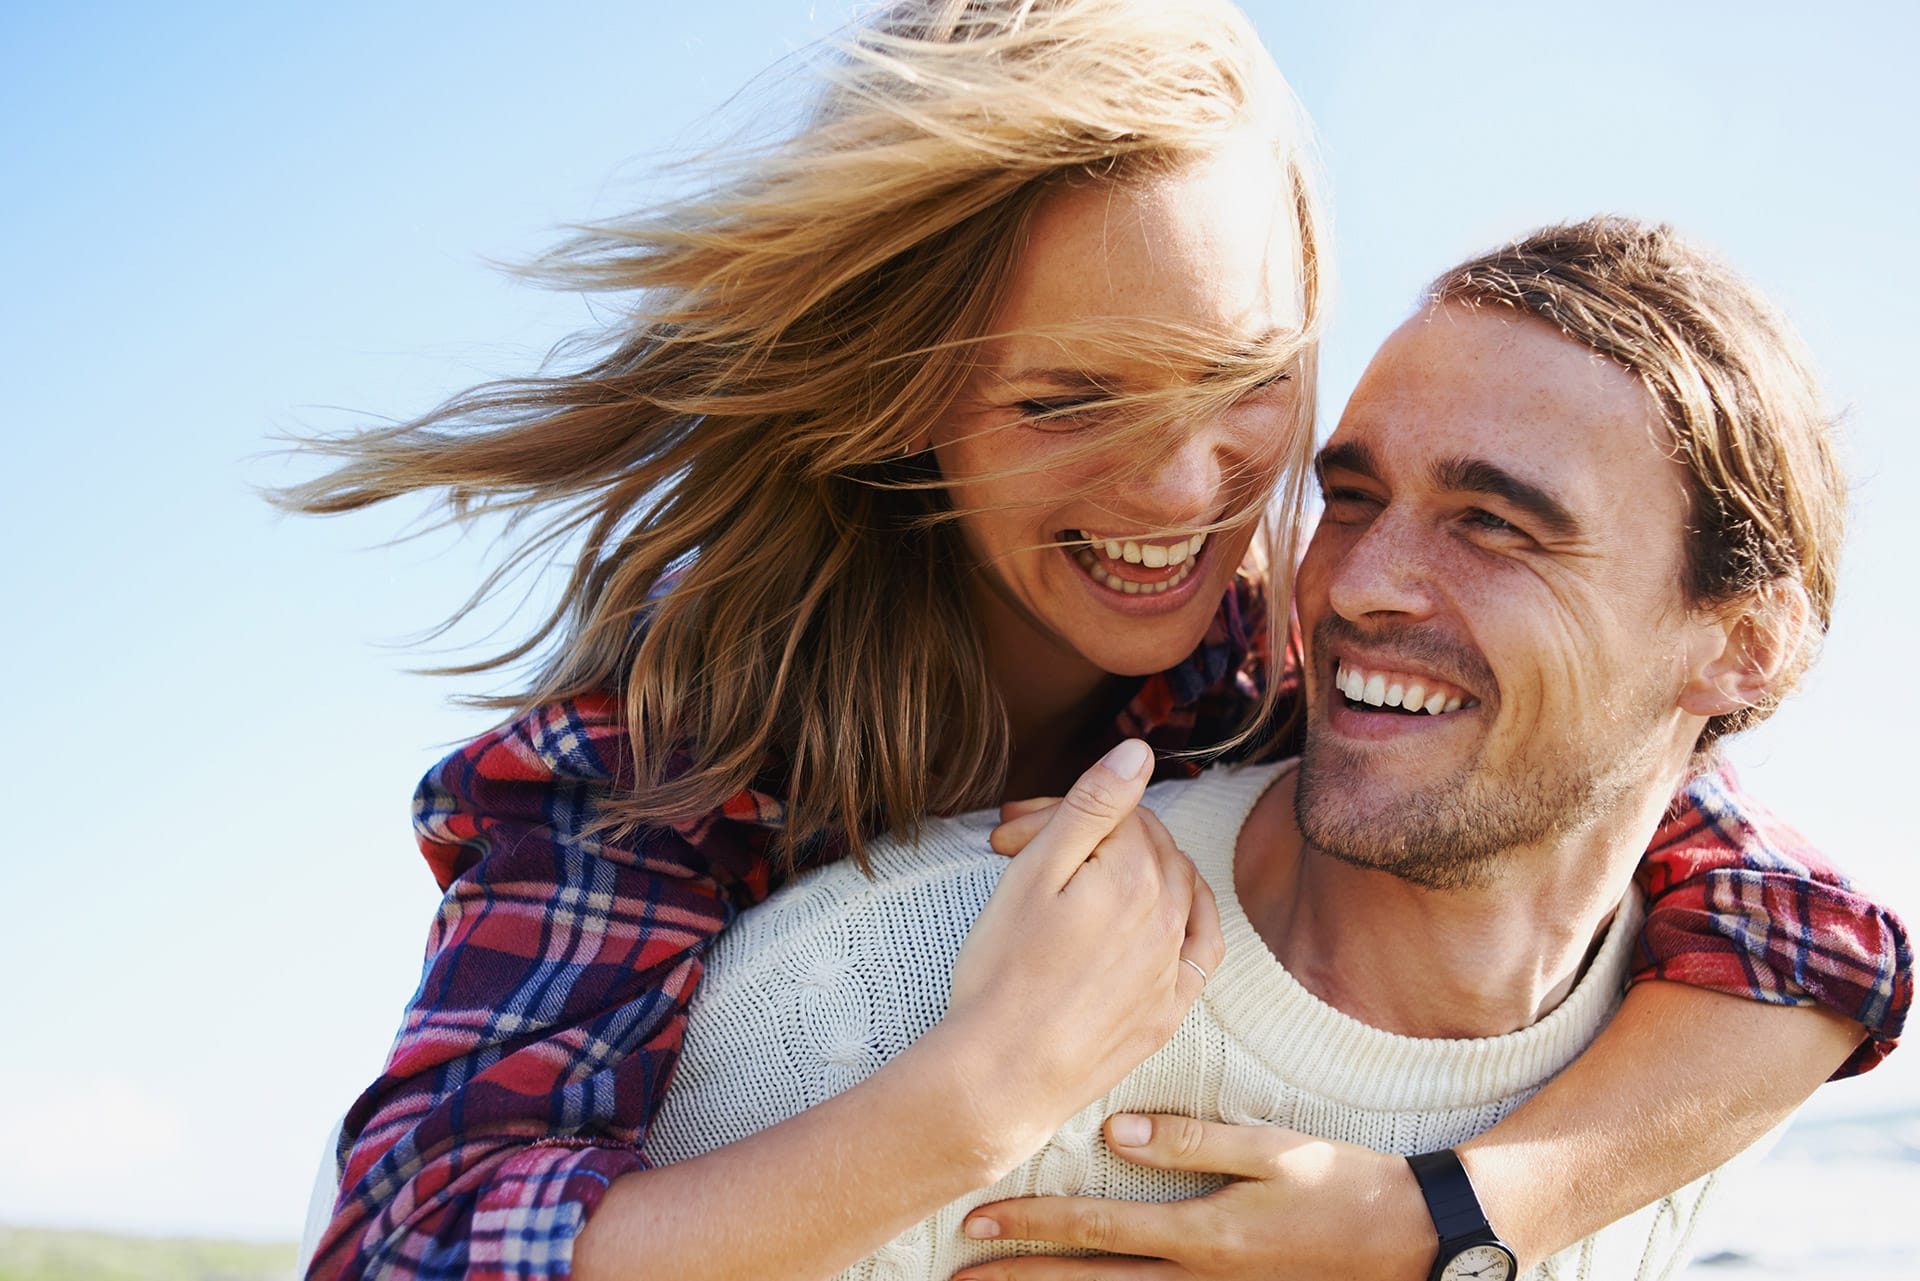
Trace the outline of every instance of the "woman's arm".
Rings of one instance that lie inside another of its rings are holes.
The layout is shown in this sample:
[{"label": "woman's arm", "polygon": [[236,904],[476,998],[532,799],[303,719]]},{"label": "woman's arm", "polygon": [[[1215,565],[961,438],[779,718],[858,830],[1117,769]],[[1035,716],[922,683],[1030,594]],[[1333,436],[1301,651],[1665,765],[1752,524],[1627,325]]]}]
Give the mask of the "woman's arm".
[{"label": "woman's arm", "polygon": [[1841,1066],[1863,1038],[1860,1024],[1819,1006],[1776,1006],[1672,983],[1636,984],[1603,1036],[1543,1090],[1496,1127],[1458,1147],[1491,1220],[1514,1248],[1524,1269],[1726,1163],[1783,1121]]},{"label": "woman's arm", "polygon": [[343,1121],[343,1178],[336,1206],[308,1274],[314,1281],[378,1276],[396,1281],[447,1274],[482,1281],[539,1273],[546,1257],[561,1256],[610,1181],[643,1165],[637,1149],[677,1058],[686,1004],[700,976],[702,952],[736,909],[765,895],[764,826],[714,817],[695,834],[661,832],[628,839],[590,830],[600,802],[612,794],[631,755],[620,705],[613,698],[578,698],[542,706],[465,746],[429,771],[414,797],[414,823],[422,850],[446,894],[430,930],[423,973],[382,1074],[357,1100]]},{"label": "woman's arm", "polygon": [[698,1162],[651,1172],[637,1152],[677,1055],[680,1025],[705,946],[729,915],[715,875],[740,876],[753,860],[666,839],[621,845],[586,830],[595,798],[611,783],[600,762],[622,760],[615,709],[556,704],[456,754],[424,783],[416,816],[431,857],[453,883],[430,942],[428,968],[385,1074],[348,1117],[353,1144],[340,1201],[311,1277],[517,1276],[571,1270],[582,1277],[667,1268],[692,1275],[829,1274],[961,1192],[992,1180],[1168,1037],[1201,986],[1182,954],[1210,970],[1222,951],[1210,893],[1149,812],[1133,813],[1152,761],[1140,744],[1128,778],[1096,765],[1075,792],[1076,806],[1032,860],[1015,860],[959,957],[949,1017],[896,1063],[821,1110]]},{"label": "woman's arm", "polygon": [[1210,891],[1150,812],[1134,810],[1151,772],[1151,754],[1132,741],[1085,773],[1042,832],[1007,869],[956,960],[948,1013],[931,1031],[861,1084],[779,1125],[696,1159],[627,1176],[616,1182],[576,1242],[571,1275],[586,1281],[653,1275],[708,1278],[821,1277],[840,1271],[959,1195],[992,1182],[1040,1147],[1056,1128],[1168,1040],[1223,952]]},{"label": "woman's arm", "polygon": [[943,1023],[864,1082],[774,1127],[686,1162],[641,1171],[616,1180],[574,1243],[571,1275],[579,1281],[655,1276],[724,1278],[825,1277],[842,1270],[948,1202],[995,1180],[1045,1141],[1057,1122],[1004,1120],[1011,1109],[988,1107],[998,1075],[983,1041]]}]

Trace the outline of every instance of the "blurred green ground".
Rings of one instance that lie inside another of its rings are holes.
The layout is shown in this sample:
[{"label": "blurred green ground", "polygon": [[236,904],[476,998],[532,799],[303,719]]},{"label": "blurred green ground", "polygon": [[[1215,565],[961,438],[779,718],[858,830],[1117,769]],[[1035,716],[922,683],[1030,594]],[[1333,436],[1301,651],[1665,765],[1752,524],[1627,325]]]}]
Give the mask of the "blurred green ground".
[{"label": "blurred green ground", "polygon": [[147,1238],[88,1232],[17,1228],[0,1225],[0,1281],[294,1281],[297,1247],[293,1244],[264,1244],[183,1238]]}]

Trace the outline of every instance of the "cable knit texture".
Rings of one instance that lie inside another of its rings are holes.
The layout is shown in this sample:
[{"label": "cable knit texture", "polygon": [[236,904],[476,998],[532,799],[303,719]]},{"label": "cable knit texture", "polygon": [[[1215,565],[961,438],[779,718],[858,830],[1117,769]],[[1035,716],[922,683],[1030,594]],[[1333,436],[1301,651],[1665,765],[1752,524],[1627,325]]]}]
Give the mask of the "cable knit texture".
[{"label": "cable knit texture", "polygon": [[[1146,797],[1216,891],[1226,943],[1226,957],[1173,1039],[1003,1179],[942,1209],[845,1274],[863,1281],[943,1281],[963,1266],[1036,1246],[970,1241],[959,1230],[969,1209],[1010,1196],[1076,1194],[1140,1200],[1172,1200],[1200,1195],[1222,1184],[1219,1177],[1153,1170],[1117,1159],[1106,1147],[1100,1125],[1114,1111],[1174,1112],[1237,1123],[1270,1123],[1391,1152],[1412,1153],[1451,1146],[1493,1126],[1592,1041],[1618,1004],[1642,917],[1638,897],[1631,890],[1584,975],[1561,1005],[1529,1029],[1479,1040],[1418,1039],[1385,1032],[1348,1017],[1310,994],[1279,964],[1249,923],[1233,890],[1232,863],[1237,834],[1257,797],[1287,766],[1212,771],[1199,780],[1158,785]],[[926,824],[916,845],[887,840],[873,847],[874,880],[844,862],[807,874],[738,919],[716,944],[692,1012],[682,1060],[643,1152],[656,1163],[686,1159],[770,1126],[852,1086],[932,1026],[945,1011],[954,959],[1006,863],[986,846],[994,815],[985,812]],[[1651,1281],[1679,1271],[1698,1211],[1719,1176],[1710,1176],[1547,1261],[1528,1280]]]}]

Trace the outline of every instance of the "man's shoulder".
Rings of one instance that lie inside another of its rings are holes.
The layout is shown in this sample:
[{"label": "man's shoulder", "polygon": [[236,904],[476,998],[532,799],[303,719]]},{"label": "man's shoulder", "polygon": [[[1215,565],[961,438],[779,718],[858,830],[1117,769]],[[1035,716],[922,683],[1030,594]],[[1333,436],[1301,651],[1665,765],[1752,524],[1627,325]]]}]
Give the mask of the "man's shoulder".
[{"label": "man's shoulder", "polygon": [[842,860],[809,870],[793,878],[763,902],[740,914],[714,946],[702,990],[703,1000],[719,999],[735,984],[786,980],[798,957],[829,951],[843,961],[883,964],[906,955],[923,962],[952,957],[1008,863],[987,842],[997,817],[991,810],[923,821],[916,833],[892,833],[866,844],[867,868]]}]

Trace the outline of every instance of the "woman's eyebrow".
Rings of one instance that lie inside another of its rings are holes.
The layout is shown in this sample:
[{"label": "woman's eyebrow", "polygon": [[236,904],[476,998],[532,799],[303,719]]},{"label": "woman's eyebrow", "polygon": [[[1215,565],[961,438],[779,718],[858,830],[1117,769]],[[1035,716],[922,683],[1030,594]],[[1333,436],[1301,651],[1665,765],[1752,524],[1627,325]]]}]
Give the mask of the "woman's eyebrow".
[{"label": "woman's eyebrow", "polygon": [[1013,368],[996,371],[996,380],[1004,384],[1043,384],[1069,390],[1101,390],[1111,386],[1113,380],[1099,378],[1080,368]]},{"label": "woman's eyebrow", "polygon": [[[992,371],[995,381],[1004,385],[1045,385],[1063,390],[1119,394],[1156,384],[1156,373],[1118,367],[1107,373],[1082,366],[1021,365],[1017,358],[1002,362]],[[1269,326],[1230,345],[1225,363],[1194,369],[1193,376],[1201,380],[1229,372],[1233,363],[1269,360],[1282,351],[1290,351],[1296,340],[1296,332],[1283,326]],[[1136,357],[1129,353],[1116,353],[1119,367],[1128,365]],[[1283,377],[1292,377],[1289,370]]]}]

